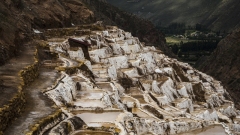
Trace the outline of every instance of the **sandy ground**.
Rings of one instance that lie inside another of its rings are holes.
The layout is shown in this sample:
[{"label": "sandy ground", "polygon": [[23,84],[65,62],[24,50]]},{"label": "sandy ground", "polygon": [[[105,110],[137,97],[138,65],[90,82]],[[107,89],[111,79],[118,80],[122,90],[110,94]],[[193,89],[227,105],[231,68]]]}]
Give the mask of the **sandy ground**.
[{"label": "sandy ground", "polygon": [[24,135],[27,129],[28,131],[29,126],[34,124],[35,123],[40,119],[45,117],[53,113],[56,109],[56,108],[53,102],[41,93],[42,90],[52,85],[56,80],[59,76],[59,75],[56,70],[41,68],[39,77],[25,90],[26,94],[27,103],[25,107],[24,111],[20,117],[15,121],[8,128],[5,132],[4,135]]}]

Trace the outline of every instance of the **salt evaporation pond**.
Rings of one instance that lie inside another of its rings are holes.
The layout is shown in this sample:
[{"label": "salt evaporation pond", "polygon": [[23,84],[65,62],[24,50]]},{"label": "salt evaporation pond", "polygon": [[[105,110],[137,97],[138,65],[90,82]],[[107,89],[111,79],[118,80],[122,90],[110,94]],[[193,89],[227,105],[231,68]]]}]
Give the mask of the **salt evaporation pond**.
[{"label": "salt evaporation pond", "polygon": [[117,117],[121,112],[105,112],[103,113],[85,113],[77,114],[77,116],[81,118],[85,123],[90,124],[88,123],[103,122],[113,122],[115,121]]},{"label": "salt evaporation pond", "polygon": [[72,135],[113,135],[110,133],[106,132],[102,132],[98,131],[100,132],[95,131],[97,132],[91,131],[78,131],[80,132],[76,132],[76,133]]},{"label": "salt evaporation pond", "polygon": [[193,131],[189,133],[184,133],[180,135],[227,135],[225,132],[225,131],[221,125],[216,125],[218,126],[212,126],[205,128]]},{"label": "salt evaporation pond", "polygon": [[76,99],[78,100],[74,102],[74,105],[84,107],[99,107],[103,108],[106,107],[100,100],[96,100],[86,99]]}]

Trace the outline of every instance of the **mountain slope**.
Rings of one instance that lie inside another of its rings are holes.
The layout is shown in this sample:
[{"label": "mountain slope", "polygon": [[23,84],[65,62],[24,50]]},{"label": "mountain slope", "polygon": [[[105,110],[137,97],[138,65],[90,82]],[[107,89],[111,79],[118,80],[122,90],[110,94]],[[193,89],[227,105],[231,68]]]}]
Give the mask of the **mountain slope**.
[{"label": "mountain slope", "polygon": [[176,0],[150,0],[152,1],[144,0],[139,0],[138,2],[134,2],[114,0],[106,0],[110,3],[120,8],[138,15],[144,18],[146,18],[154,22],[155,24],[163,26],[167,26],[171,23],[176,22],[182,22],[188,25],[194,25],[198,23],[205,25],[209,28],[215,30],[223,30],[230,31],[240,26],[240,17],[239,11],[240,1],[234,0]]},{"label": "mountain slope", "polygon": [[204,60],[199,61],[197,65],[198,69],[199,69],[204,72],[213,76],[219,80],[227,87],[228,91],[235,102],[238,108],[240,107],[239,101],[240,87],[240,62],[239,64],[240,58],[240,29],[238,29],[234,31],[234,32],[230,34],[219,43],[217,49],[213,52],[211,56],[210,56]]},{"label": "mountain slope", "polygon": [[110,4],[103,0],[97,0],[93,1],[83,0],[94,13],[97,19],[103,21],[105,24],[116,25],[121,28],[121,29],[130,31],[134,36],[138,37],[141,42],[145,42],[147,46],[153,46],[157,47],[163,51],[166,54],[171,57],[175,57],[174,55],[169,49],[166,45],[165,39],[165,35],[163,33],[159,32],[152,22],[140,18],[135,15],[125,12]]}]

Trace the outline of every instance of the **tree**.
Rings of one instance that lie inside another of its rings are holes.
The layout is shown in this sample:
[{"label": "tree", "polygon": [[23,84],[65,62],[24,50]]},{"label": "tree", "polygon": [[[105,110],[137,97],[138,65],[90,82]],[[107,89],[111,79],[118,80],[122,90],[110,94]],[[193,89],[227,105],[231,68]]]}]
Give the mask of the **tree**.
[{"label": "tree", "polygon": [[175,54],[177,54],[179,49],[177,45],[175,43],[172,47],[172,52]]}]

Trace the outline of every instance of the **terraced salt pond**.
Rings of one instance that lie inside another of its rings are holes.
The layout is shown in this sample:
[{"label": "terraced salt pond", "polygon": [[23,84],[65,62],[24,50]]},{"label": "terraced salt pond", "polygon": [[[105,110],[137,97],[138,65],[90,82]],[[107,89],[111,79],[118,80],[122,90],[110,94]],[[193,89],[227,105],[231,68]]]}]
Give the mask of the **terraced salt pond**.
[{"label": "terraced salt pond", "polygon": [[80,131],[73,134],[74,135],[114,135],[111,133],[105,132],[101,132],[95,131],[97,132],[89,131]]},{"label": "terraced salt pond", "polygon": [[[64,69],[61,73],[64,79],[60,80],[55,87],[52,87],[47,93],[50,98],[70,117],[58,126],[66,125],[66,121],[71,124],[73,120],[77,121],[82,128],[76,128],[71,135],[109,135],[113,134],[128,135],[174,134],[189,135],[226,135],[224,129],[219,122],[221,119],[227,121],[226,127],[232,130],[240,129],[230,118],[235,118],[240,115],[240,111],[236,110],[229,100],[224,99],[227,94],[221,83],[215,80],[211,77],[194,69],[187,64],[179,62],[166,56],[154,47],[145,46],[133,38],[129,33],[117,28],[113,27],[115,34],[111,34],[107,31],[100,31],[96,34],[69,40],[56,47],[54,52],[59,54],[59,59],[64,63],[62,67]],[[83,58],[87,51],[83,52],[84,47],[86,50],[86,42],[89,50],[89,57]],[[81,58],[81,63],[72,58],[74,58]],[[121,43],[118,38],[122,38]],[[113,39],[116,34],[117,38]]]},{"label": "terraced salt pond", "polygon": [[114,123],[114,121],[115,121],[117,117],[121,112],[110,112],[96,113],[88,112],[85,112],[75,115],[79,117],[89,126],[90,124],[97,123]]},{"label": "terraced salt pond", "polygon": [[87,109],[87,107],[91,108],[92,106],[92,108],[97,107],[101,107],[102,108],[107,107],[99,100],[85,99],[77,99],[75,103],[74,101],[74,105],[80,107],[86,107]]},{"label": "terraced salt pond", "polygon": [[225,131],[221,125],[216,125],[218,126],[209,126],[211,127],[196,130],[189,133],[186,133],[180,135],[227,135]]}]

